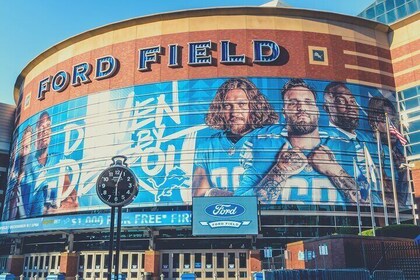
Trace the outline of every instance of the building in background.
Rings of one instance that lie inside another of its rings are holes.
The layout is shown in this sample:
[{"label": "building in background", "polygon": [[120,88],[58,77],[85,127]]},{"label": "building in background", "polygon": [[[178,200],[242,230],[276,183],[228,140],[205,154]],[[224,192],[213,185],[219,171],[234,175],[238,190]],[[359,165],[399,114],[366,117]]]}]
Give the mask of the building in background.
[{"label": "building in background", "polygon": [[7,171],[9,164],[9,155],[11,143],[13,128],[14,121],[15,111],[16,106],[2,103],[0,103],[0,165],[0,198],[1,206],[3,209],[4,196],[7,184]]},{"label": "building in background", "polygon": [[[96,195],[96,180],[115,155],[124,155],[139,180],[139,195],[123,212],[122,259],[120,271],[132,279],[140,279],[144,273],[163,274],[166,279],[177,279],[184,272],[194,272],[199,279],[250,279],[251,273],[264,267],[264,248],[274,248],[273,255],[281,258],[286,243],[331,234],[344,225],[358,229],[356,178],[358,173],[366,174],[366,159],[362,152],[365,146],[376,164],[383,163],[384,197],[378,182],[371,184],[371,196],[366,182],[360,183],[362,229],[394,223],[414,223],[412,184],[406,175],[409,167],[416,175],[415,124],[418,113],[410,114],[409,101],[418,102],[418,12],[390,26],[360,18],[324,12],[274,7],[257,7],[184,11],[138,18],[105,26],[73,37],[47,50],[28,64],[19,76],[14,94],[17,105],[10,169],[0,231],[3,237],[2,260],[14,274],[43,278],[49,273],[61,271],[71,278],[77,274],[84,279],[105,279],[107,274],[109,210]],[[394,140],[391,154],[395,157],[394,186],[386,140],[382,142],[383,153],[378,151],[375,130],[384,127],[385,111],[398,127],[401,120],[404,135],[411,140],[407,147]],[[258,220],[243,216],[250,203],[242,196],[256,196],[260,204]],[[224,201],[230,195],[236,208],[215,203],[213,195]],[[214,203],[194,214],[193,201]],[[215,222],[214,216],[232,216],[242,220]],[[259,223],[255,231],[233,232]],[[416,97],[408,97],[412,87],[416,89]],[[193,226],[198,222],[202,227],[199,232]],[[374,206],[372,223],[370,201]]]},{"label": "building in background", "polygon": [[391,24],[400,20],[416,13],[420,10],[420,0],[377,0],[369,6],[357,16],[376,21],[387,24]]},{"label": "building in background", "polygon": [[403,167],[411,169],[411,176],[414,190],[416,214],[419,215],[420,203],[420,119],[420,94],[419,89],[420,71],[418,66],[420,62],[420,42],[419,33],[420,27],[419,20],[420,0],[377,0],[364,10],[358,16],[390,25],[391,30],[390,35],[391,50],[396,90],[398,94],[398,100],[400,115],[401,130],[405,137],[409,142],[405,147],[407,162]]}]

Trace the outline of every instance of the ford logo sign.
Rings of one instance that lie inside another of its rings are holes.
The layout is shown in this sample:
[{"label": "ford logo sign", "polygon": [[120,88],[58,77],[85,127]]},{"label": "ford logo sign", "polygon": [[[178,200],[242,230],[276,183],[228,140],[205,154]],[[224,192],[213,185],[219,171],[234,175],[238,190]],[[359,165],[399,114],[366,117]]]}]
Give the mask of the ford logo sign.
[{"label": "ford logo sign", "polygon": [[216,203],[218,204],[213,204],[208,206],[205,210],[208,215],[216,217],[231,217],[238,216],[244,213],[246,209],[242,206],[238,204],[230,203]]}]

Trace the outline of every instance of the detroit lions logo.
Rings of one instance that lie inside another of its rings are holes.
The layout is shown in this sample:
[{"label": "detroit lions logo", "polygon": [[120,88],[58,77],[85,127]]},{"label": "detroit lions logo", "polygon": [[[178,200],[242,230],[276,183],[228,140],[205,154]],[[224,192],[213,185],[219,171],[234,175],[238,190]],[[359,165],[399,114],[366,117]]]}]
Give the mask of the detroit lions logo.
[{"label": "detroit lions logo", "polygon": [[152,178],[147,179],[152,185],[153,189],[157,191],[155,195],[155,202],[159,202],[160,201],[162,196],[172,196],[172,192],[174,189],[187,188],[188,186],[185,182],[190,179],[187,175],[186,177],[186,172],[179,167],[174,167],[168,174],[165,178],[162,183],[158,185],[154,179]]}]

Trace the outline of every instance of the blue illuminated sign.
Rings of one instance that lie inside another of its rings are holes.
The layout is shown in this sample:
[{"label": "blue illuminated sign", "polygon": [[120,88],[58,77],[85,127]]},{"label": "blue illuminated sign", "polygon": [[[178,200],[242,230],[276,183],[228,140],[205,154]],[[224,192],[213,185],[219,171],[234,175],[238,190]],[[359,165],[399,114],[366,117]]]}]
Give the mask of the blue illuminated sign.
[{"label": "blue illuminated sign", "polygon": [[[110,213],[100,213],[98,214],[86,214],[46,217],[0,222],[0,234],[22,233],[61,230],[67,230],[109,228],[110,224]],[[158,226],[191,226],[191,211],[175,211],[171,212],[138,212],[122,213],[122,227],[138,227],[145,226],[149,227]]]},{"label": "blue illuminated sign", "polygon": [[193,235],[250,235],[258,234],[257,203],[256,197],[244,197],[240,198],[236,197],[195,197],[193,200]]}]

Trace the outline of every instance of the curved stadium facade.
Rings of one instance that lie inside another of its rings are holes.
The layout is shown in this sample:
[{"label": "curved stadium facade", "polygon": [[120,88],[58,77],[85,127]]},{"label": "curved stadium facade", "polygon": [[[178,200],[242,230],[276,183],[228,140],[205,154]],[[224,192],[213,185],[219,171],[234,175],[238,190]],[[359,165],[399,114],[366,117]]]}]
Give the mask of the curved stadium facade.
[{"label": "curved stadium facade", "polygon": [[[280,255],[286,243],[335,233],[340,226],[358,228],[358,200],[363,230],[378,225],[413,221],[413,199],[406,159],[411,155],[395,136],[391,137],[391,149],[386,134],[387,121],[400,128],[397,94],[417,82],[394,74],[400,62],[409,57],[411,52],[403,48],[416,40],[409,36],[400,36],[398,31],[415,29],[417,14],[393,27],[358,18],[329,13],[285,8],[219,8],[221,9],[185,11],[138,18],[101,27],[65,40],[36,57],[22,72],[14,87],[17,110],[1,232],[4,236],[3,255],[9,255],[8,264],[19,276],[44,278],[51,272],[65,272],[67,276],[78,275],[85,279],[106,279],[110,215],[108,207],[96,196],[96,181],[99,174],[112,163],[112,156],[124,155],[139,181],[139,193],[133,202],[123,209],[121,272],[131,279],[140,279],[144,273],[163,274],[166,279],[177,279],[184,272],[194,272],[198,278],[251,278],[251,272],[261,270],[262,249],[274,247],[274,255]],[[254,196],[259,206],[256,231],[249,233],[226,226],[214,235],[211,226],[197,234],[194,228],[194,202],[204,203],[203,196],[222,204],[230,198],[238,204]],[[370,168],[369,162],[383,168],[370,188],[361,178]]]}]

